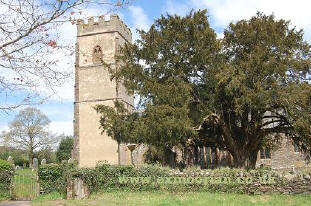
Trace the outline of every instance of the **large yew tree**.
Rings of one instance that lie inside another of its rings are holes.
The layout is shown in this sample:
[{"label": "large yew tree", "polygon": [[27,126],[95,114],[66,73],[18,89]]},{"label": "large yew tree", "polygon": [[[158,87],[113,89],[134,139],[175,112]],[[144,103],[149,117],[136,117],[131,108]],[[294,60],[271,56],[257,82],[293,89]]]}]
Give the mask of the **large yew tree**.
[{"label": "large yew tree", "polygon": [[[137,136],[137,128],[133,137],[138,142],[143,142],[154,145],[177,146],[185,146],[190,139],[200,145],[211,143],[224,150],[228,151],[233,157],[235,167],[255,167],[257,152],[264,146],[276,144],[279,140],[285,136],[292,139],[300,145],[302,149],[310,150],[311,142],[311,86],[307,80],[310,76],[311,58],[310,45],[303,40],[303,31],[291,27],[289,22],[259,13],[249,20],[243,20],[231,24],[225,29],[223,39],[217,39],[214,30],[210,28],[205,11],[197,11],[184,17],[174,16],[163,16],[154,23],[148,32],[140,31],[140,39],[134,44],[126,44],[119,59],[122,63],[117,71],[113,73],[113,77],[124,84],[129,92],[137,94],[141,100],[139,106],[143,109],[139,116],[134,122],[140,121],[141,134]],[[110,118],[103,111],[102,118]]]},{"label": "large yew tree", "polygon": [[203,106],[208,102],[208,112],[201,127],[201,135],[203,139],[207,137],[214,140],[216,144],[231,152],[236,167],[254,167],[258,151],[264,146],[272,146],[285,136],[292,139],[305,150],[310,150],[311,136],[311,86],[308,82],[311,64],[311,54],[310,45],[303,40],[303,32],[290,27],[290,23],[283,20],[276,20],[273,15],[268,16],[260,13],[248,20],[242,20],[229,26],[224,32],[221,55],[223,59],[221,64],[213,68],[213,72],[206,72],[205,82],[200,93],[206,98],[199,104]]}]

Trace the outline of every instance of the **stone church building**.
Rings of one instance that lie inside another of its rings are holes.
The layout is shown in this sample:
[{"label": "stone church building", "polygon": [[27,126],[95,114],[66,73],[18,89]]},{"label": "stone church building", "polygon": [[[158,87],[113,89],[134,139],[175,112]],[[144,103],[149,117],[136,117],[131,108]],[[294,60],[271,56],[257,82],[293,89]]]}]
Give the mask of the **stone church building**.
[{"label": "stone church building", "polygon": [[[129,109],[133,108],[133,97],[127,95],[125,89],[122,85],[118,85],[116,81],[111,81],[108,70],[102,63],[103,61],[116,67],[115,60],[115,56],[118,52],[120,47],[126,42],[132,42],[132,35],[130,30],[120,19],[117,15],[111,15],[110,18],[102,16],[96,22],[93,18],[89,18],[86,24],[81,19],[78,23],[77,28],[76,57],[75,64],[75,84],[74,121],[74,148],[72,154],[73,158],[78,161],[79,167],[94,167],[98,161],[106,161],[112,164],[139,164],[143,163],[143,155],[146,150],[145,146],[139,146],[123,144],[118,145],[117,142],[105,134],[101,134],[99,122],[99,116],[93,107],[99,104],[104,104],[110,106],[114,106],[113,101],[118,100],[123,102]],[[274,168],[303,167],[310,166],[309,157],[301,153],[293,144],[288,141],[284,140],[280,148],[275,151],[265,149],[260,152],[259,151],[257,165],[268,165]],[[188,158],[187,162],[192,165],[198,165],[204,168],[210,168],[225,165],[230,165],[230,155],[215,148],[206,146],[205,148],[192,147],[190,154],[188,151]],[[176,159],[180,159],[181,152],[176,151],[175,154]]]},{"label": "stone church building", "polygon": [[[80,167],[94,167],[98,161],[107,161],[112,164],[131,164],[131,153],[127,145],[122,144],[120,145],[110,137],[105,134],[101,134],[99,120],[99,116],[93,107],[99,104],[104,104],[110,106],[114,106],[113,101],[116,100],[122,101],[129,109],[133,107],[133,97],[127,95],[123,86],[116,83],[116,81],[111,81],[108,69],[102,63],[102,61],[115,67],[115,57],[120,47],[126,42],[132,42],[132,35],[130,29],[115,15],[111,15],[107,20],[103,15],[95,23],[94,18],[89,18],[87,24],[80,20],[77,27],[76,57],[75,70],[75,91],[74,114],[74,148],[72,156],[78,161]],[[139,157],[134,158],[139,160]]]}]

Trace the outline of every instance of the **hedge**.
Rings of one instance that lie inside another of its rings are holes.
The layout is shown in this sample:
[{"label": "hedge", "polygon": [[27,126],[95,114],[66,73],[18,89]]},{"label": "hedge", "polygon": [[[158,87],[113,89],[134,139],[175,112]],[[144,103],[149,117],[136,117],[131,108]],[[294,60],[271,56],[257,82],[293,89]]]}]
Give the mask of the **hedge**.
[{"label": "hedge", "polygon": [[195,183],[185,184],[158,184],[153,181],[149,184],[135,183],[131,182],[123,183],[119,183],[119,177],[148,177],[154,180],[163,177],[205,177],[216,178],[229,177],[234,180],[240,176],[244,178],[250,177],[254,177],[254,180],[258,182],[260,180],[256,177],[268,176],[279,177],[274,171],[265,169],[249,170],[222,168],[210,170],[200,170],[192,168],[181,172],[157,165],[143,165],[138,167],[110,165],[105,163],[101,163],[92,169],[77,169],[70,172],[71,178],[81,178],[88,186],[91,193],[101,190],[113,190],[118,189],[135,191],[136,190],[140,191],[145,190],[154,190],[177,191],[199,191],[222,192],[231,192],[246,193],[245,188],[248,184],[238,184],[234,183],[224,184],[219,183],[204,185]]},{"label": "hedge", "polygon": [[[45,193],[54,192],[59,192],[65,194],[67,182],[75,178],[80,178],[87,184],[91,193],[99,191],[116,190],[147,190],[185,191],[199,191],[222,192],[251,193],[255,191],[257,186],[261,186],[261,184],[258,177],[268,176],[274,177],[277,182],[277,185],[281,187],[284,185],[284,178],[274,171],[265,169],[248,170],[225,168],[210,170],[200,170],[190,169],[186,170],[182,173],[178,171],[156,165],[143,165],[139,167],[110,165],[106,163],[100,163],[94,168],[83,168],[79,169],[71,165],[71,166],[65,164],[61,165],[47,165],[39,167],[39,179],[41,188]],[[130,182],[126,183],[120,183],[118,178],[123,176],[126,177],[149,177],[153,179],[161,177],[174,177],[178,176],[183,177],[209,177],[214,178],[221,177],[229,177],[233,180],[241,177],[254,179],[254,182],[250,183],[237,184],[235,183],[224,184],[220,183],[203,185],[194,183],[182,185],[176,184],[153,184],[155,183],[146,184],[136,183],[134,184]]]},{"label": "hedge", "polygon": [[3,160],[0,160],[0,199],[4,199],[8,198],[10,194],[10,190],[12,179],[14,175],[14,168],[12,164],[7,161]]},{"label": "hedge", "polygon": [[91,192],[95,192],[101,190],[113,190],[117,189],[134,190],[151,190],[159,188],[157,185],[141,185],[119,184],[119,177],[123,176],[140,177],[153,177],[151,178],[170,176],[170,168],[163,167],[156,165],[143,165],[139,167],[134,167],[130,165],[111,165],[103,162],[98,164],[95,168],[91,169],[87,168],[78,169],[71,172],[71,178],[81,178],[88,186]]},{"label": "hedge", "polygon": [[66,193],[67,179],[70,175],[69,175],[73,169],[74,171],[75,165],[73,164],[68,164],[65,163],[61,164],[52,164],[40,165],[39,169],[38,170],[39,183],[40,187],[40,193],[49,193],[56,192],[64,194]]},{"label": "hedge", "polygon": [[73,164],[53,164],[41,165],[38,171],[39,181],[41,193],[45,193],[58,192],[64,194],[66,191],[67,181],[73,178],[77,178],[78,177],[84,180],[84,181],[89,186],[91,193],[99,190],[107,190],[114,189],[122,187],[126,188],[118,184],[118,178],[123,175],[126,176],[154,176],[152,177],[160,176],[164,176],[169,174],[169,169],[158,166],[150,165],[144,165],[138,168],[131,166],[123,166],[111,165],[104,163],[100,163],[94,168],[83,168],[79,169]]}]

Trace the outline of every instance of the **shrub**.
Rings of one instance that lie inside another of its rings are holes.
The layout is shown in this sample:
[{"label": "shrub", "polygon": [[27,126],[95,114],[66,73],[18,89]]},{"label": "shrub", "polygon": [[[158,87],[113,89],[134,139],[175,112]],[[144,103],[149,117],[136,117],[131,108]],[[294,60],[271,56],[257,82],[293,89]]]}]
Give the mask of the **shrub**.
[{"label": "shrub", "polygon": [[56,153],[56,158],[58,162],[61,162],[63,160],[68,160],[71,156],[71,150],[72,152],[74,142],[72,137],[68,136],[68,137],[63,138],[60,143]]},{"label": "shrub", "polygon": [[139,167],[135,167],[130,165],[110,165],[105,162],[101,162],[94,168],[88,168],[76,169],[72,174],[73,178],[79,177],[88,185],[91,192],[95,192],[101,190],[123,189],[134,190],[149,190],[158,188],[158,185],[141,185],[119,184],[119,177],[123,176],[134,177],[150,177],[152,178],[168,176],[170,173],[170,169],[156,165],[143,165]]},{"label": "shrub", "polygon": [[9,196],[9,193],[13,176],[14,174],[14,168],[12,164],[7,161],[4,160],[0,160],[0,199],[4,198]]},{"label": "shrub", "polygon": [[19,166],[22,167],[25,165],[28,169],[29,165],[29,160],[24,158],[16,158],[18,159],[14,159],[14,164]]},{"label": "shrub", "polygon": [[39,167],[38,174],[39,178],[40,190],[43,193],[47,193],[56,192],[64,194],[66,192],[67,180],[68,175],[75,166],[71,164],[48,164],[46,165],[42,165]]},{"label": "shrub", "polygon": [[[82,179],[88,186],[91,193],[99,191],[119,190],[142,191],[154,190],[177,191],[201,191],[218,192],[255,193],[263,191],[268,191],[285,192],[290,188],[300,187],[300,183],[306,187],[311,186],[309,181],[295,179],[293,180],[287,180],[281,175],[275,171],[263,169],[250,170],[226,168],[211,169],[205,170],[199,170],[196,168],[188,168],[182,172],[157,165],[144,165],[137,167],[127,166],[110,165],[103,161],[94,168],[77,168],[68,164],[58,165],[47,165],[39,168],[39,180],[45,193],[54,192],[60,192],[64,194],[66,190],[66,183],[76,178]],[[163,177],[175,177],[177,176],[188,181],[187,183],[169,184],[171,183],[161,184],[161,180],[171,180]],[[135,177],[131,180],[124,178],[128,181],[119,182],[119,177]],[[141,181],[146,180],[138,177],[150,177],[150,183]],[[309,178],[309,174],[303,174],[302,177]],[[266,182],[272,180],[272,184]]]}]

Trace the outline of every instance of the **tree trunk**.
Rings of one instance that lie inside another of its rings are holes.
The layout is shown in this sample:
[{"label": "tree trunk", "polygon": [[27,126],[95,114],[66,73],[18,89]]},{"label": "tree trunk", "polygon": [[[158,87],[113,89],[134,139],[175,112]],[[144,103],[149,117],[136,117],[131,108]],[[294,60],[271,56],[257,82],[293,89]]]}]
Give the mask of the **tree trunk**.
[{"label": "tree trunk", "polygon": [[256,165],[258,150],[251,150],[253,151],[248,151],[242,152],[238,151],[234,154],[232,154],[233,158],[233,163],[234,167],[238,168],[249,169],[254,169]]},{"label": "tree trunk", "polygon": [[33,147],[34,143],[34,140],[33,135],[29,132],[28,131],[29,141],[29,152],[28,150],[29,156],[29,168],[32,168],[33,166],[34,150],[34,145]]},{"label": "tree trunk", "polygon": [[33,166],[33,162],[34,154],[32,149],[31,148],[28,155],[29,159],[29,168],[32,168]]},{"label": "tree trunk", "polygon": [[250,162],[250,168],[254,169],[256,166],[257,158],[259,150],[255,149],[257,150],[253,150],[250,155],[250,160],[249,158]]},{"label": "tree trunk", "polygon": [[118,165],[121,165],[121,157],[120,153],[121,149],[120,146],[121,148],[120,142],[118,142]]}]

